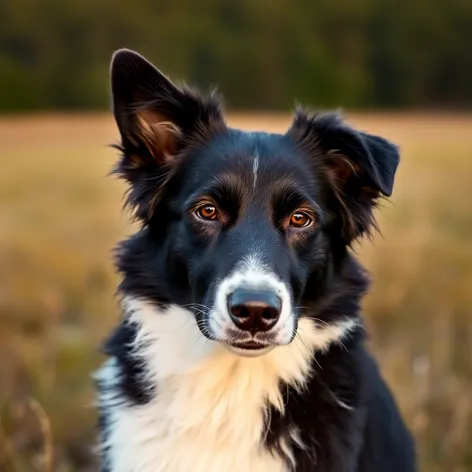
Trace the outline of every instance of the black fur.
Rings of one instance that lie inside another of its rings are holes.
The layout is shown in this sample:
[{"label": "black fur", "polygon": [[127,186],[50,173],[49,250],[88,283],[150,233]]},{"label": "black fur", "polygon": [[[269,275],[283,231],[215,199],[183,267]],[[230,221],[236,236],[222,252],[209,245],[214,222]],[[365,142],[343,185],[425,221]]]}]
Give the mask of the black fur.
[{"label": "black fur", "polygon": [[108,339],[104,347],[104,353],[115,359],[120,364],[120,375],[116,380],[119,386],[119,391],[123,393],[125,398],[135,404],[145,404],[151,400],[155,391],[155,386],[146,381],[147,375],[145,362],[140,355],[132,350],[132,345],[137,333],[136,326],[130,322],[123,322]]},{"label": "black fur", "polygon": [[[121,132],[121,159],[115,171],[131,185],[127,202],[143,225],[139,232],[120,246],[115,257],[122,278],[121,293],[150,300],[159,305],[200,303],[210,307],[213,301],[215,282],[228,274],[253,246],[261,247],[263,261],[289,286],[298,317],[311,317],[319,323],[331,323],[348,318],[359,319],[359,303],[368,286],[367,276],[351,255],[349,247],[355,239],[367,234],[375,226],[373,210],[379,197],[391,195],[399,158],[397,148],[382,138],[353,130],[335,114],[314,114],[298,111],[291,127],[286,134],[250,133],[232,129],[225,124],[219,101],[213,92],[207,99],[186,88],[176,86],[140,56],[129,51],[121,51],[115,55],[112,67],[112,83],[115,117]],[[415,470],[414,447],[393,400],[372,359],[365,349],[363,329],[359,328],[341,344],[314,354],[313,372],[303,393],[281,384],[287,410],[283,416],[268,407],[269,429],[261,433],[267,447],[274,451],[281,450],[280,440],[295,427],[307,449],[295,448],[296,472],[409,472]],[[142,404],[148,401],[152,386],[145,384],[142,360],[128,350],[136,333],[131,325],[123,323],[108,342],[106,352],[118,358],[121,368],[120,388],[126,401]],[[192,212],[201,197],[210,198],[222,215],[220,223],[208,225],[196,220]],[[295,231],[286,225],[287,217],[301,205],[309,208],[315,222],[310,228]],[[152,112],[154,120],[162,120],[166,143],[156,142],[138,119],[142,112]],[[194,314],[205,336],[213,338],[204,312]],[[253,188],[252,164],[256,153],[259,159],[257,192]],[[172,134],[167,133],[166,122],[172,123]],[[173,150],[170,156],[165,146]]]}]

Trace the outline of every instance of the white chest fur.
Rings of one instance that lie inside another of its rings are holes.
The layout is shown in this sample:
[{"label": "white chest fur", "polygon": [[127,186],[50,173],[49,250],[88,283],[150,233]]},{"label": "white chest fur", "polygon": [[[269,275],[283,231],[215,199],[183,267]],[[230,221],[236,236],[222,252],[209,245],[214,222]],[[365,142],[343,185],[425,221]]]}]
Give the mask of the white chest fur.
[{"label": "white chest fur", "polygon": [[99,405],[106,413],[109,423],[104,437],[110,472],[287,472],[286,459],[293,462],[291,447],[295,442],[302,446],[295,428],[281,442],[286,457],[273,456],[262,444],[266,421],[265,405],[269,402],[283,413],[284,407],[279,387],[281,380],[296,387],[302,386],[309,371],[314,350],[322,348],[342,333],[320,331],[307,319],[300,320],[298,338],[288,346],[277,348],[263,356],[254,358],[239,357],[201,335],[192,315],[185,309],[173,306],[162,313],[151,305],[139,300],[127,300],[126,308],[130,319],[139,326],[135,349],[145,359],[150,381],[156,388],[151,402],[140,406],[123,403],[111,395],[119,373],[119,367],[113,358],[98,373],[99,380],[109,387],[99,397]]}]

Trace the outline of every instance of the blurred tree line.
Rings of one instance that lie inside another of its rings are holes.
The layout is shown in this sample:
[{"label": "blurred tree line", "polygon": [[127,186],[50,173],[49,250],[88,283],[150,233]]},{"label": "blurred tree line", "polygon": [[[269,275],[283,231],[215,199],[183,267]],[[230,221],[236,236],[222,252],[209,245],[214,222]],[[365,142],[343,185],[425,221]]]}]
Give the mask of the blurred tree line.
[{"label": "blurred tree line", "polygon": [[316,106],[375,107],[463,108],[472,106],[472,0],[193,0],[0,0],[0,111],[20,111],[43,109],[100,109],[108,106],[108,66],[111,52],[118,47],[129,47],[140,51],[170,75],[204,87],[216,83],[224,91],[229,108],[285,108],[293,105],[293,99]]}]

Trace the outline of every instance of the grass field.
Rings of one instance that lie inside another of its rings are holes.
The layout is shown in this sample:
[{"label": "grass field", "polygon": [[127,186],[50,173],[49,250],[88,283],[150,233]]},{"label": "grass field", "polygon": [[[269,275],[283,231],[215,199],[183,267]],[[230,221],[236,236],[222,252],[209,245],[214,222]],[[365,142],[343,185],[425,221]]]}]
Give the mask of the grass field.
[{"label": "grass field", "polygon": [[[109,255],[114,243],[132,230],[121,210],[123,184],[105,176],[117,156],[106,146],[116,140],[115,126],[108,117],[92,116],[42,116],[23,118],[0,118],[1,169],[0,174],[0,470],[4,472],[82,472],[95,470],[93,452],[95,414],[90,373],[101,361],[97,346],[119,315],[113,295],[117,281]],[[374,277],[374,285],[364,304],[373,348],[417,440],[422,472],[472,472],[472,245],[472,116],[353,114],[350,121],[366,130],[386,136],[401,145],[402,159],[393,200],[384,203],[379,216],[382,233],[372,242],[364,241],[355,249]],[[236,126],[282,130],[288,125],[288,117],[266,116],[235,116],[229,121]]]}]

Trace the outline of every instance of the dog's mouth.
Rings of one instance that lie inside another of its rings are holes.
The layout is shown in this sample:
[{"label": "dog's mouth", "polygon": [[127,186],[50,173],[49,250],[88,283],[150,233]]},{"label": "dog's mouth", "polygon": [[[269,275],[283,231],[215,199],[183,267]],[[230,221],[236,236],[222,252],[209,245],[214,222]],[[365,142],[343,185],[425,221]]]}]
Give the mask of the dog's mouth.
[{"label": "dog's mouth", "polygon": [[234,341],[236,342],[225,342],[224,345],[229,351],[240,356],[245,357],[255,357],[260,356],[267,353],[277,346],[273,344],[262,343],[255,341],[240,342]]},{"label": "dog's mouth", "polygon": [[254,341],[248,341],[246,342],[239,342],[229,343],[229,345],[238,349],[253,350],[259,350],[264,349],[268,347],[270,347],[270,345],[261,343]]}]

